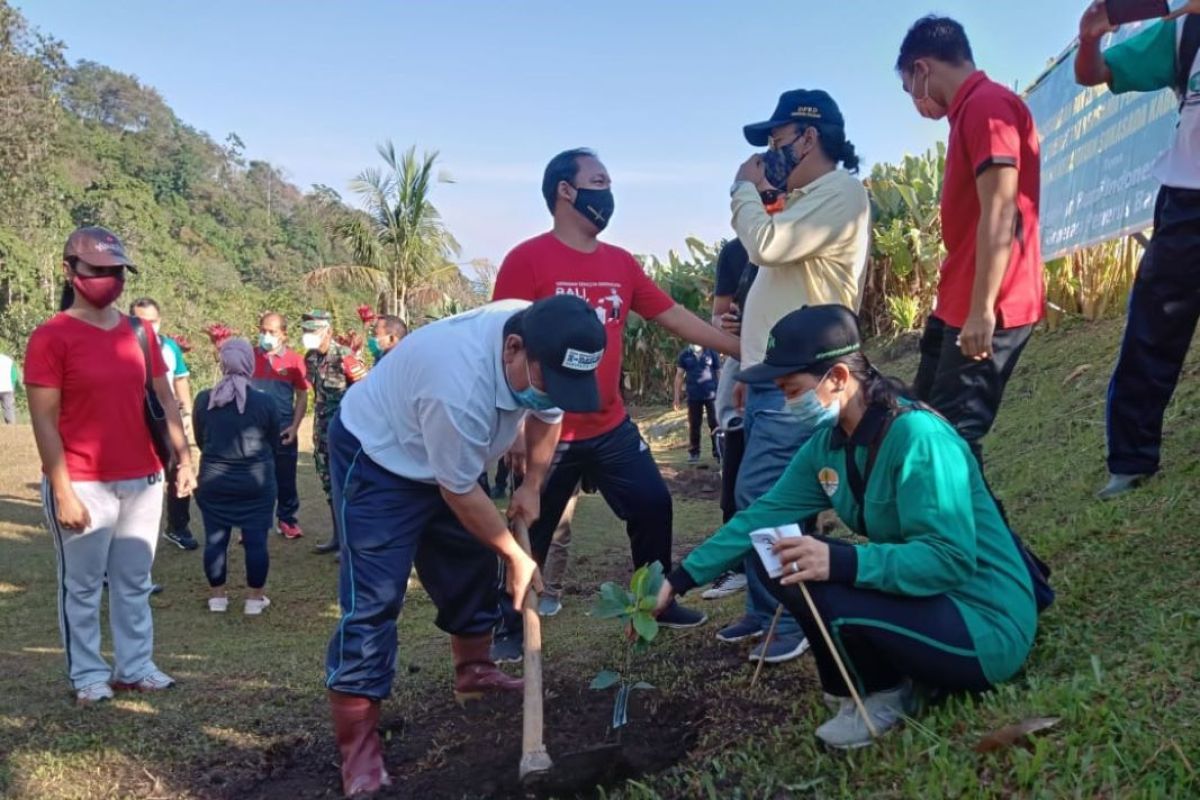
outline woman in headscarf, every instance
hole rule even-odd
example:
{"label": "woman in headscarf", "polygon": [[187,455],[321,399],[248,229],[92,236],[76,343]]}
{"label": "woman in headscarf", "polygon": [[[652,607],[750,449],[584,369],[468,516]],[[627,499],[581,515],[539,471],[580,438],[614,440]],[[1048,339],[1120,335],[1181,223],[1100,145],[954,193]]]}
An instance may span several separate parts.
{"label": "woman in headscarf", "polygon": [[254,367],[253,349],[244,339],[229,339],[219,344],[219,358],[223,376],[213,389],[202,391],[195,401],[194,428],[202,459],[197,497],[204,521],[205,535],[204,569],[212,591],[208,604],[211,612],[227,611],[226,579],[227,553],[233,529],[240,528],[245,552],[248,593],[243,607],[246,615],[259,615],[271,603],[264,593],[269,564],[267,541],[276,499],[275,450],[280,440],[280,418],[271,397],[249,386]]}

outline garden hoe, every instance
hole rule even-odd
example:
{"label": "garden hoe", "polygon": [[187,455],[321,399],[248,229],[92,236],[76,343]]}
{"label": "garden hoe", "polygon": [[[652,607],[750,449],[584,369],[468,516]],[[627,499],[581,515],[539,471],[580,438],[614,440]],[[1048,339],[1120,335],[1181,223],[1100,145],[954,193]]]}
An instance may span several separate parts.
{"label": "garden hoe", "polygon": [[[556,763],[551,759],[544,744],[543,721],[542,645],[537,593],[531,585],[525,594],[522,610],[524,634],[523,674],[524,680],[522,752],[518,775],[523,785],[548,789],[567,789],[592,786],[615,762],[620,750],[620,744],[608,744],[569,754]],[[521,521],[514,521],[513,526],[518,543],[528,553],[532,553],[527,527]]]}

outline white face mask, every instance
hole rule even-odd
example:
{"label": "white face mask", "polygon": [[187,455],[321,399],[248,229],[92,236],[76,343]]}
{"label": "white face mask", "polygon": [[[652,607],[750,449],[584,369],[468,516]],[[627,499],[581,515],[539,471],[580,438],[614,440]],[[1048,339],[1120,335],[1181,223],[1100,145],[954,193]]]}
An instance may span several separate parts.
{"label": "white face mask", "polygon": [[322,336],[320,333],[312,332],[305,332],[302,336],[302,345],[306,351],[317,350],[320,348],[322,341]]}

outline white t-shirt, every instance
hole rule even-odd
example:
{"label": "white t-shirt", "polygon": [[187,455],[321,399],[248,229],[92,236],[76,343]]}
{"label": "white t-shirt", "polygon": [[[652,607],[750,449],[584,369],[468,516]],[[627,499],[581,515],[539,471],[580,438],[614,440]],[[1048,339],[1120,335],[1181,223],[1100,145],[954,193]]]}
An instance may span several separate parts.
{"label": "white t-shirt", "polygon": [[[389,472],[415,481],[438,484],[457,494],[469,493],[489,463],[504,455],[515,441],[527,411],[518,406],[505,377],[502,360],[503,326],[512,315],[531,305],[527,300],[504,300],[431,324],[413,332],[363,379],[349,388],[340,404],[341,423],[361,442],[364,453]],[[562,411],[534,412],[535,417],[551,424],[561,421]]]}
{"label": "white t-shirt", "polygon": [[[1142,31],[1105,51],[1104,58],[1112,73],[1111,90],[1117,94],[1133,91],[1154,91],[1166,88],[1176,89],[1178,55],[1186,17],[1171,21],[1161,20],[1149,25]],[[1171,146],[1163,155],[1156,167],[1155,174],[1163,185],[1186,189],[1200,189],[1200,53],[1191,64],[1186,89],[1180,100],[1182,104],[1179,120]]]}
{"label": "white t-shirt", "polygon": [[9,393],[14,392],[13,375],[14,361],[8,356],[0,353],[0,394]]}

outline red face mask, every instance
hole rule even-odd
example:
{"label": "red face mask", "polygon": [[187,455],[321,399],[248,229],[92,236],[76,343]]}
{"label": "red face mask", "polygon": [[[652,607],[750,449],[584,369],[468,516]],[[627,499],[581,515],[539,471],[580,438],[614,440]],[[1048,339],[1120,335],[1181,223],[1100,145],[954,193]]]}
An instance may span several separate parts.
{"label": "red face mask", "polygon": [[72,279],[72,285],[75,291],[91,305],[100,309],[106,308],[116,301],[123,292],[124,282],[124,270],[119,270],[114,273],[95,276],[85,276],[75,273]]}

